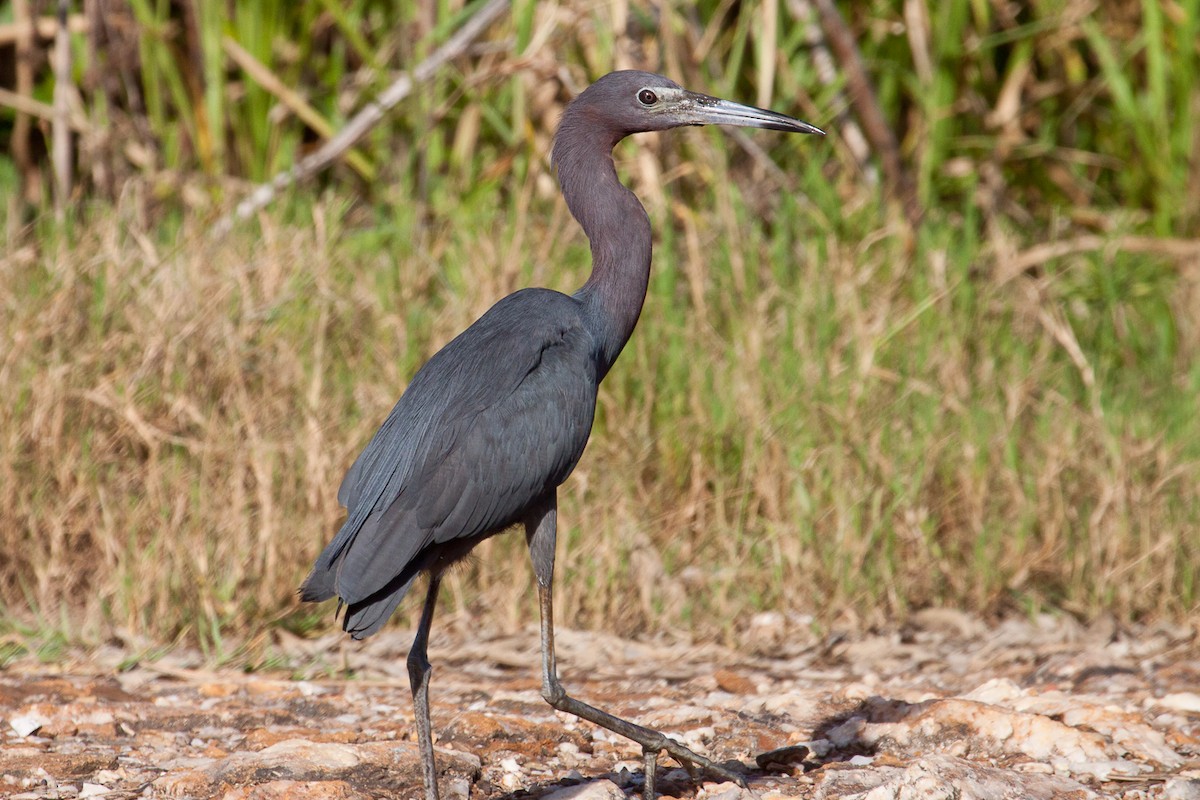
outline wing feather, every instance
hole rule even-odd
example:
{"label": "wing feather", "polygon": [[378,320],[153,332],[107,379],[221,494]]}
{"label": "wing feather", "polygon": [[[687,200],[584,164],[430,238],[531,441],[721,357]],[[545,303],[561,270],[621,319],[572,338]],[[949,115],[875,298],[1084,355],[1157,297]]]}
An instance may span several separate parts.
{"label": "wing feather", "polygon": [[436,546],[490,534],[519,521],[527,507],[564,481],[580,458],[590,432],[596,399],[596,371],[591,337],[582,325],[576,300],[547,290],[524,290],[504,299],[432,358],[417,374],[379,431],[352,465],[338,492],[348,509],[347,520],[320,557],[302,590],[305,599],[322,599],[336,594],[350,605],[346,629],[359,603],[361,621],[370,623],[368,634],[382,625],[415,575]]}

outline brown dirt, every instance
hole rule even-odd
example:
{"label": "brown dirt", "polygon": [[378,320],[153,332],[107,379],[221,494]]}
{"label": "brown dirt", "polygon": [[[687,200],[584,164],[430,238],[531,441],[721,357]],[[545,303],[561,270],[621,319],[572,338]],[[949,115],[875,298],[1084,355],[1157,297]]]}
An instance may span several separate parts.
{"label": "brown dirt", "polygon": [[[762,615],[739,652],[709,645],[633,642],[595,633],[559,632],[560,667],[567,690],[610,711],[674,735],[693,748],[741,772],[762,800],[802,798],[1051,797],[1200,798],[1200,639],[1192,629],[1125,631],[1104,622],[1085,628],[1066,620],[1012,621],[989,627],[956,612],[930,611],[902,631],[829,637],[819,642],[777,615]],[[0,795],[24,799],[60,797],[415,798],[422,796],[404,662],[409,635],[391,631],[362,644],[337,640],[277,642],[301,674],[328,674],[348,665],[355,678],[294,680],[272,674],[202,669],[199,658],[182,652],[119,671],[122,653],[103,648],[62,667],[17,662],[0,675]],[[635,796],[641,790],[641,760],[636,745],[551,710],[540,698],[536,633],[471,638],[444,632],[431,646],[433,714],[444,798]],[[663,757],[658,765],[659,792],[670,797],[736,800],[748,796],[734,784],[693,777]]]}

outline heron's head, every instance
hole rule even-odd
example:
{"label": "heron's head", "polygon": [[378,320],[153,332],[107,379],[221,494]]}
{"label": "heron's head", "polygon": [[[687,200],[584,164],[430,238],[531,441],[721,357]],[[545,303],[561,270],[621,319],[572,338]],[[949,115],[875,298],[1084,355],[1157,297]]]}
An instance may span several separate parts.
{"label": "heron's head", "polygon": [[667,78],[653,73],[629,70],[609,73],[596,81],[577,97],[573,104],[576,113],[586,114],[590,123],[610,130],[618,138],[637,132],[655,131],[690,125],[727,125],[823,135],[823,131],[809,124],[775,112],[736,103],[689,91]]}

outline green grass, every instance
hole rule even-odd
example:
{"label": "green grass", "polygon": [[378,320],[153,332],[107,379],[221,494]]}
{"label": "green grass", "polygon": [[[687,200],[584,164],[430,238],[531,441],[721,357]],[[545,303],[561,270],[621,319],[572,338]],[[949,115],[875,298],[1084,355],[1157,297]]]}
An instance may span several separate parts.
{"label": "green grass", "polygon": [[[914,240],[887,215],[860,213],[842,237],[824,233],[821,216],[784,194],[753,214],[737,179],[669,188],[655,223],[686,219],[660,238],[647,310],[632,342],[604,386],[593,442],[563,497],[560,612],[565,624],[615,627],[627,632],[685,625],[701,635],[731,636],[754,610],[901,615],[927,605],[955,605],[987,614],[1048,607],[1086,614],[1105,609],[1129,619],[1194,614],[1200,432],[1193,413],[1196,341],[1183,333],[1142,334],[1176,327],[1179,276],[1158,259],[1117,253],[1064,259],[1036,284],[1045,296],[1031,301],[1027,282],[981,283],[991,261],[958,225],[932,217]],[[5,417],[5,461],[6,617],[89,631],[113,624],[166,639],[195,637],[214,653],[294,606],[292,590],[341,517],[333,496],[342,472],[421,361],[508,289],[535,282],[571,291],[586,274],[586,252],[577,231],[537,222],[562,216],[557,198],[534,199],[523,216],[482,191],[447,218],[406,204],[365,210],[332,200],[216,245],[199,245],[199,231],[185,222],[180,246],[150,269],[108,216],[81,226],[75,248],[46,238],[46,257],[6,275],[8,297],[21,297],[4,335],[23,342],[3,363],[23,398]],[[450,596],[501,625],[533,617],[522,539],[513,535],[486,544],[476,564],[452,577]],[[1093,386],[1038,313],[1060,311],[1095,373]],[[1090,292],[1111,273],[1128,277],[1139,291]],[[68,596],[73,612],[56,618]]]}

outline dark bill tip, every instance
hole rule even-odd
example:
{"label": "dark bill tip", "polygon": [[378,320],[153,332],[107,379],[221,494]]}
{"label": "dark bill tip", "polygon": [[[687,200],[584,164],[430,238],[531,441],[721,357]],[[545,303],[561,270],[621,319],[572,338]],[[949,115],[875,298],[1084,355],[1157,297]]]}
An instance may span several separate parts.
{"label": "dark bill tip", "polygon": [[710,124],[746,127],[819,135],[825,135],[824,131],[810,124],[780,113],[703,95],[695,94],[691,106],[685,113],[690,124],[706,125]]}

